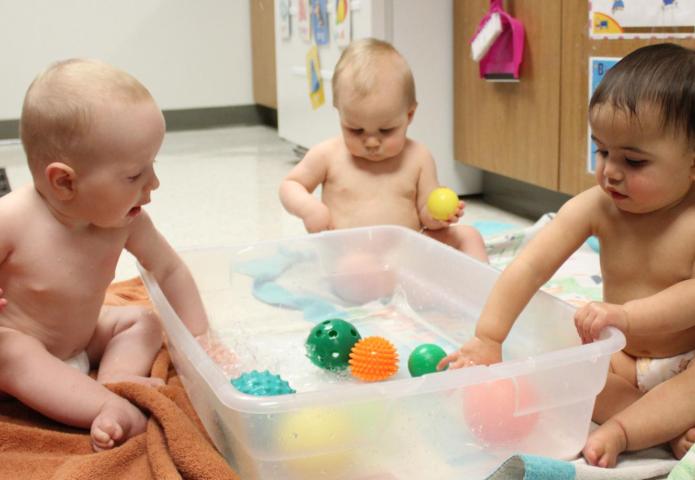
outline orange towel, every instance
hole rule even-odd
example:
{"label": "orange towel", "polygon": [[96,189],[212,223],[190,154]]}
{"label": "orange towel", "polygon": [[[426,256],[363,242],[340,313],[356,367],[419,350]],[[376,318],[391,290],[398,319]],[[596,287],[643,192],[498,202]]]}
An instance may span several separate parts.
{"label": "orange towel", "polygon": [[[167,384],[157,389],[132,383],[121,383],[108,386],[116,393],[124,397],[150,415],[146,432],[131,438],[123,444],[111,450],[98,453],[91,451],[89,432],[59,424],[35,412],[13,399],[0,400],[0,479],[75,480],[110,479],[148,479],[235,480],[239,478],[213,447],[190,403],[176,372],[171,364],[166,346],[157,356],[152,367],[152,376],[164,379]],[[104,303],[111,304],[149,304],[147,293],[139,279],[112,284]]]}

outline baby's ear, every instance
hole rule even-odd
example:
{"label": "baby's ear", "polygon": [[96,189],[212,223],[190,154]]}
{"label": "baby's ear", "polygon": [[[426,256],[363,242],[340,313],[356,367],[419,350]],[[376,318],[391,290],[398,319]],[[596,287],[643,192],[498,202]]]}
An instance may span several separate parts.
{"label": "baby's ear", "polygon": [[45,167],[45,174],[50,188],[56,198],[64,201],[72,199],[75,193],[74,186],[74,182],[76,177],[75,172],[71,167],[61,162],[54,162]]}
{"label": "baby's ear", "polygon": [[416,101],[411,107],[408,112],[408,123],[409,125],[412,121],[416,110],[418,105]]}

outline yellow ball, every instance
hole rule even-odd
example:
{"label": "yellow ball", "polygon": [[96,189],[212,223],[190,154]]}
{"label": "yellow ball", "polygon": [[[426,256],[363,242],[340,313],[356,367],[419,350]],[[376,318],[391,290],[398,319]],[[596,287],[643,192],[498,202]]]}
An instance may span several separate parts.
{"label": "yellow ball", "polygon": [[427,200],[427,208],[434,219],[445,221],[455,214],[459,204],[459,200],[457,194],[451,189],[444,187],[439,187],[432,191]]}
{"label": "yellow ball", "polygon": [[276,435],[281,451],[289,456],[284,462],[286,468],[283,477],[307,479],[328,475],[324,478],[332,478],[341,476],[350,468],[352,450],[349,448],[354,441],[355,432],[352,428],[349,416],[342,410],[316,407],[288,413],[280,423]]}

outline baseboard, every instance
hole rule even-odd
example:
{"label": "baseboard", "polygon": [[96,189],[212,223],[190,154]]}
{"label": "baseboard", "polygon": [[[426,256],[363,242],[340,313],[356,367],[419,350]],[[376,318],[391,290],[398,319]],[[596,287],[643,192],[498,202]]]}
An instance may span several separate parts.
{"label": "baseboard", "polygon": [[[167,131],[193,130],[228,126],[251,125],[265,125],[277,128],[277,110],[261,105],[253,104],[248,105],[171,110],[164,110],[163,112],[167,125]],[[15,139],[19,137],[19,119],[12,120],[0,120],[0,140]]]}
{"label": "baseboard", "polygon": [[167,131],[193,130],[228,126],[251,125],[265,125],[277,127],[277,111],[262,105],[248,105],[225,107],[214,107],[163,111],[167,126]]}
{"label": "baseboard", "polygon": [[0,140],[15,139],[19,137],[19,120],[0,120]]}
{"label": "baseboard", "polygon": [[488,172],[483,172],[483,200],[487,203],[510,212],[535,221],[546,212],[556,212],[571,196],[506,177]]}

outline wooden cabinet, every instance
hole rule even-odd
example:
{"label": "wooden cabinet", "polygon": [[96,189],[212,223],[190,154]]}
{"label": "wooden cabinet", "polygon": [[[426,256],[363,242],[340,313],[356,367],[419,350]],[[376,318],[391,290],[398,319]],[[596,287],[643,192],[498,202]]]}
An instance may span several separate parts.
{"label": "wooden cabinet", "polygon": [[253,86],[254,102],[269,108],[277,109],[276,67],[275,54],[274,0],[249,0],[250,4]]}
{"label": "wooden cabinet", "polygon": [[585,0],[506,0],[505,7],[510,14],[523,22],[526,29],[526,44],[519,83],[492,83],[479,78],[478,65],[471,59],[469,42],[489,6],[489,0],[458,0],[454,2],[455,154],[457,160],[485,170],[549,189],[569,194],[575,194],[595,184],[593,176],[587,172],[588,132],[589,56],[621,57],[643,45],[667,41],[695,48],[695,40],[655,39],[589,39],[589,3]]}

